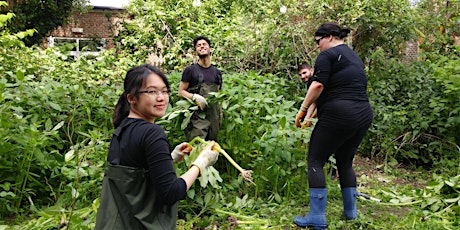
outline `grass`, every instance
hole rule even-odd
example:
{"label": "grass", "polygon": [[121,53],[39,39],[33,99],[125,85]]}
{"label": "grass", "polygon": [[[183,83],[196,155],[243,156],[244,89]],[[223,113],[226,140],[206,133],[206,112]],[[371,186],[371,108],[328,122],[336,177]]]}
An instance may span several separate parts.
{"label": "grass", "polygon": [[[352,230],[357,229],[447,229],[456,229],[453,224],[440,217],[427,217],[433,214],[422,209],[420,203],[414,203],[407,205],[391,202],[394,196],[410,196],[416,190],[424,189],[425,185],[431,178],[430,172],[424,171],[413,171],[400,166],[384,170],[380,163],[357,155],[354,163],[358,184],[358,191],[379,199],[381,203],[359,197],[357,201],[358,219],[353,221],[345,221],[342,217],[342,199],[338,181],[327,177],[328,193],[327,215],[328,229]],[[291,191],[290,197],[270,198],[256,198],[242,191],[235,194],[225,193],[217,196],[208,205],[200,206],[195,210],[183,210],[188,216],[182,216],[178,223],[177,230],[233,229],[278,229],[282,230],[295,229],[301,229],[292,223],[293,217],[297,215],[304,215],[309,211],[308,202],[308,191],[307,186],[294,186],[298,188],[304,188],[297,191]],[[39,219],[19,218],[17,220],[24,220],[22,224],[18,223],[8,226],[0,224],[0,229],[23,229],[25,223],[32,229],[58,229],[59,215],[43,216]],[[81,223],[86,225],[72,224],[69,229],[91,229],[95,216]],[[239,187],[243,190],[252,187],[249,183],[244,184],[239,177],[240,182],[231,185],[235,187]],[[94,212],[94,208],[88,207],[81,210],[82,214],[75,217],[81,216],[85,217]],[[54,228],[41,228],[38,226],[44,224],[49,225],[50,220],[56,224]],[[180,207],[189,207],[188,200],[180,202]],[[224,187],[229,185],[220,184]]]}
{"label": "grass", "polygon": [[[381,200],[381,202],[365,199],[361,197],[357,198],[358,219],[353,221],[345,221],[342,216],[342,201],[339,181],[328,178],[328,196],[327,213],[328,229],[352,230],[359,229],[449,229],[449,223],[443,223],[434,218],[427,218],[424,212],[418,203],[410,205],[396,204],[388,201],[393,197],[386,195],[390,193],[399,194],[412,194],[415,189],[423,189],[426,182],[431,177],[429,172],[415,172],[398,166],[387,172],[382,171],[379,163],[357,155],[354,165],[359,185],[357,190]],[[280,203],[274,200],[264,200],[247,198],[246,204],[239,207],[233,207],[211,210],[208,217],[202,217],[212,223],[206,227],[196,227],[193,229],[301,229],[292,223],[293,217],[300,214],[304,216],[308,211],[307,189],[303,191],[292,191],[293,195],[289,199],[283,198]],[[187,229],[182,226],[177,229]]]}

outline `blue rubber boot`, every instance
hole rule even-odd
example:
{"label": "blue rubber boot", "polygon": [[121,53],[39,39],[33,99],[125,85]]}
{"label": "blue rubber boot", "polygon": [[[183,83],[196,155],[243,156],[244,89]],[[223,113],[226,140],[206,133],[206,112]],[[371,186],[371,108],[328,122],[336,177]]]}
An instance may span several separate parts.
{"label": "blue rubber boot", "polygon": [[326,216],[327,192],[327,188],[310,188],[309,192],[310,194],[310,212],[305,216],[294,216],[294,223],[301,227],[314,227],[314,229],[326,229],[327,225]]}
{"label": "blue rubber boot", "polygon": [[342,191],[343,205],[344,209],[344,213],[346,220],[353,220],[357,219],[356,196],[357,197],[356,187],[351,187],[347,188],[343,188]]}

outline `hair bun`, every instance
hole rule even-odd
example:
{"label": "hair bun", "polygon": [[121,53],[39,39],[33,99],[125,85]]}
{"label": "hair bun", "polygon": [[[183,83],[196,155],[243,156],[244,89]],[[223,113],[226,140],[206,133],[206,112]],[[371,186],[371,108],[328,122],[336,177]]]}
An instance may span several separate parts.
{"label": "hair bun", "polygon": [[340,33],[339,37],[342,38],[343,38],[347,37],[347,36],[350,32],[351,30],[348,28],[342,28],[340,29]]}

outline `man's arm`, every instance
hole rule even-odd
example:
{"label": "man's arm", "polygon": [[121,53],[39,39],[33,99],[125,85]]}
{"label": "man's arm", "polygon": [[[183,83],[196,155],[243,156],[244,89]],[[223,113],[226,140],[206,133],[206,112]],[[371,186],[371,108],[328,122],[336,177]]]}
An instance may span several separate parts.
{"label": "man's arm", "polygon": [[179,85],[178,92],[178,96],[181,97],[187,98],[192,100],[193,94],[187,91],[189,84],[189,82],[187,82],[181,81]]}
{"label": "man's arm", "polygon": [[306,119],[315,118],[316,113],[314,113],[316,108],[316,104],[315,102],[311,104],[308,108],[306,116]]}
{"label": "man's arm", "polygon": [[[306,117],[308,108],[313,105],[316,107],[316,103],[315,102],[316,100],[322,92],[324,87],[322,83],[315,81],[313,81],[308,89],[307,93],[301,105],[301,107],[297,115],[296,116],[296,126],[298,127],[302,127],[301,120],[305,119],[310,119],[311,113],[313,112],[313,108],[309,111],[310,113],[308,117]],[[307,120],[307,126],[311,126],[311,121],[309,124],[308,121],[310,120]]]}
{"label": "man's arm", "polygon": [[302,104],[300,105],[303,107],[308,108],[311,104],[315,103],[315,102],[322,92],[324,87],[322,83],[315,81],[313,81],[309,88]]}
{"label": "man's arm", "polygon": [[311,127],[312,125],[312,123],[311,118],[315,118],[316,116],[316,104],[314,101],[308,108],[307,113],[304,119],[303,125],[305,125],[307,127]]}
{"label": "man's arm", "polygon": [[181,81],[179,85],[178,94],[179,97],[189,98],[190,100],[194,101],[197,106],[202,110],[207,109],[205,108],[209,105],[208,104],[205,98],[202,96],[198,94],[194,94],[187,91],[186,89],[188,88],[189,84],[188,82]]}

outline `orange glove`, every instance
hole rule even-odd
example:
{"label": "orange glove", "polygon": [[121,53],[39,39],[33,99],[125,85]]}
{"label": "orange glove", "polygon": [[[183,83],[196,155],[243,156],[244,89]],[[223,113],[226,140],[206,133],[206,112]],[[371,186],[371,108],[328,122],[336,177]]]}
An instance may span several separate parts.
{"label": "orange glove", "polygon": [[302,121],[305,117],[307,112],[307,108],[302,106],[301,107],[297,115],[296,114],[296,119],[295,121],[296,127],[301,128],[301,123]]}

